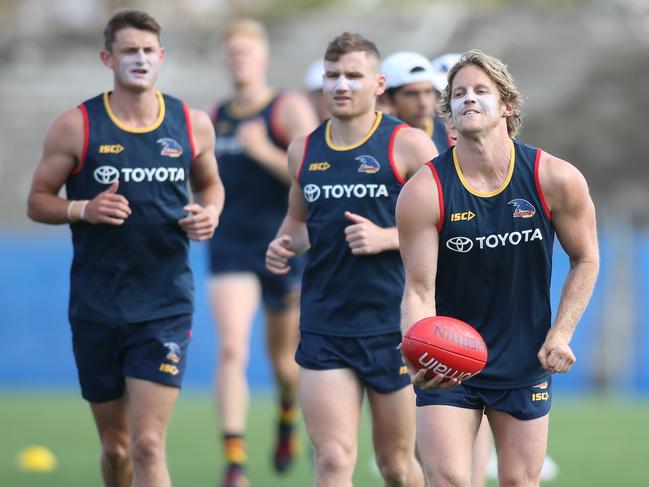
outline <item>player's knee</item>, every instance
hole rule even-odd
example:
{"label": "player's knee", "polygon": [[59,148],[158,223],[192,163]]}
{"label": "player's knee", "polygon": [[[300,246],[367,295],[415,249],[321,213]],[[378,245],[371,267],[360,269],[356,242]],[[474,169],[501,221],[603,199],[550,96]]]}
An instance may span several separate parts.
{"label": "player's knee", "polygon": [[459,469],[446,468],[444,469],[434,469],[436,470],[425,469],[425,473],[427,481],[427,484],[449,487],[469,487],[471,484],[471,479],[470,472],[465,472]]}
{"label": "player's knee", "polygon": [[347,470],[352,471],[355,463],[356,451],[352,448],[347,448],[339,442],[328,442],[316,448],[316,462],[318,470],[321,475],[341,472]]}
{"label": "player's knee", "polygon": [[532,472],[527,472],[523,469],[518,471],[511,471],[499,472],[499,485],[502,487],[537,487],[539,484],[540,478],[539,480],[540,472],[537,476]]}
{"label": "player's knee", "polygon": [[278,379],[283,382],[296,382],[299,374],[299,368],[294,358],[294,353],[290,354],[286,354],[282,356],[277,356],[272,359],[272,364]]}
{"label": "player's knee", "polygon": [[160,464],[165,462],[164,444],[162,438],[156,435],[142,435],[142,436],[134,440],[132,446],[132,455],[133,463],[143,470]]}
{"label": "player's knee", "polygon": [[246,347],[239,344],[224,342],[220,344],[219,351],[219,359],[221,363],[239,364],[243,366],[247,363],[248,359],[248,351]]}
{"label": "player's knee", "polygon": [[387,486],[400,486],[407,485],[409,476],[412,470],[415,461],[414,457],[410,458],[404,455],[378,455],[376,460],[380,472]]}
{"label": "player's knee", "polygon": [[121,441],[102,441],[102,455],[105,460],[112,469],[118,469],[130,461],[129,443],[127,438]]}

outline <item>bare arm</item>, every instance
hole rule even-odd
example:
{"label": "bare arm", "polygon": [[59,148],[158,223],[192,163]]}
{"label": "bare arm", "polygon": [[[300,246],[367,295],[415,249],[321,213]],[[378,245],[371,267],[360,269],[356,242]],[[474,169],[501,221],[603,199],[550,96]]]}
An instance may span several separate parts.
{"label": "bare arm", "polygon": [[424,164],[438,156],[437,148],[431,138],[426,133],[419,129],[408,127],[400,129],[395,138],[393,158],[397,169],[404,179],[408,180],[421,169]]}
{"label": "bare arm", "polygon": [[183,208],[191,214],[179,222],[191,240],[199,241],[211,238],[215,229],[218,225],[219,217],[224,205],[224,189],[219,176],[217,163],[214,152],[215,135],[211,121],[206,113],[198,110],[190,110],[190,114],[194,140],[196,148],[196,156],[192,163],[190,175],[191,179],[191,186],[198,203],[193,203]]}
{"label": "bare arm", "polygon": [[570,259],[570,270],[563,287],[557,317],[546,338],[538,354],[539,359],[544,368],[552,372],[567,372],[576,361],[569,344],[575,329],[590,299],[597,278],[599,267],[599,255],[596,228],[595,210],[585,179],[575,167],[566,162],[544,153],[541,160],[540,173],[541,187],[550,208],[553,223],[560,242]]}
{"label": "bare arm", "polygon": [[402,332],[406,332],[411,325],[425,317],[432,316],[436,314],[435,297],[435,286],[439,236],[437,226],[439,218],[439,205],[436,184],[429,168],[423,168],[403,187],[397,203],[396,215],[400,244],[400,249],[406,275],[406,280],[402,305]]}
{"label": "bare arm", "polygon": [[[435,291],[439,238],[437,225],[440,217],[440,208],[436,184],[429,168],[425,167],[420,169],[404,187],[398,200],[396,213],[400,244],[400,250],[406,274],[406,278],[401,313],[401,326],[403,335],[417,320],[436,315]],[[426,389],[446,389],[458,384],[456,379],[447,379],[440,373],[429,379],[425,368],[415,372],[410,366],[411,380],[416,386]]]}
{"label": "bare arm", "polygon": [[128,201],[122,195],[116,194],[119,186],[117,182],[91,200],[72,201],[61,198],[59,194],[62,187],[75,168],[79,165],[84,142],[84,122],[80,109],[76,108],[62,114],[52,123],[45,137],[42,155],[34,173],[28,198],[27,213],[32,220],[51,224],[61,224],[83,220],[93,223],[120,225],[131,213]]}
{"label": "bare arm", "polygon": [[[438,155],[437,150],[432,140],[421,130],[408,127],[400,129],[395,138],[393,157],[398,175],[407,181],[426,163]],[[399,235],[396,227],[381,228],[361,215],[346,212],[345,217],[353,223],[345,229],[346,237],[353,254],[360,255],[367,255],[399,249]]]}
{"label": "bare arm", "polygon": [[[243,124],[237,133],[238,137],[248,154],[278,178],[287,184],[291,184],[291,176],[288,169],[287,152],[278,147],[269,139],[266,128],[261,119],[257,119]],[[317,120],[312,108],[308,101],[302,94],[294,93],[286,93],[279,99],[277,108],[279,128],[289,142],[300,136],[305,136],[316,128]]]}
{"label": "bare arm", "polygon": [[292,177],[292,181],[289,193],[287,214],[282,223],[275,239],[269,244],[266,256],[266,267],[275,274],[285,274],[290,271],[289,260],[293,257],[307,251],[310,245],[306,223],[308,208],[298,181],[297,176],[305,149],[306,137],[297,137],[288,148],[288,159],[289,167]]}

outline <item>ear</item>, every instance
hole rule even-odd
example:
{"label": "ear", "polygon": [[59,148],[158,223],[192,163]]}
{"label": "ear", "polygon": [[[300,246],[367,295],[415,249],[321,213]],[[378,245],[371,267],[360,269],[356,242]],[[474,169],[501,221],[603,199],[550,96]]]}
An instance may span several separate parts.
{"label": "ear", "polygon": [[161,46],[160,51],[160,61],[164,61],[166,52],[163,46],[162,48]]}
{"label": "ear", "polygon": [[504,109],[504,117],[508,117],[513,115],[514,113],[514,109],[509,105],[505,103],[503,103]]}
{"label": "ear", "polygon": [[382,95],[385,91],[386,79],[385,75],[384,75],[380,73],[377,76],[377,86],[375,91],[375,95],[378,96]]}
{"label": "ear", "polygon": [[110,69],[112,69],[113,65],[112,59],[113,61],[112,55],[109,51],[103,50],[100,53],[100,58],[103,64]]}

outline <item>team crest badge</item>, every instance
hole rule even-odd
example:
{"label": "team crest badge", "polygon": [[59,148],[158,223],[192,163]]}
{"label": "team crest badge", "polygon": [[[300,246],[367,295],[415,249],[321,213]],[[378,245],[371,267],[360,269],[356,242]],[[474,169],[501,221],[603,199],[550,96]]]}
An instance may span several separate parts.
{"label": "team crest badge", "polygon": [[180,346],[174,342],[167,342],[163,344],[169,351],[166,356],[168,360],[176,364],[180,362],[182,354]]}
{"label": "team crest badge", "polygon": [[180,143],[173,139],[169,138],[162,138],[157,140],[157,144],[158,143],[162,145],[161,155],[164,156],[176,158],[180,157],[183,153],[183,149]]}
{"label": "team crest badge", "polygon": [[362,155],[355,158],[355,160],[359,161],[360,165],[357,172],[368,174],[373,174],[379,171],[381,167],[378,161],[373,157],[369,155]]}
{"label": "team crest badge", "polygon": [[514,209],[513,212],[513,218],[531,218],[536,212],[535,207],[525,199],[515,199],[508,202],[508,205],[512,205]]}

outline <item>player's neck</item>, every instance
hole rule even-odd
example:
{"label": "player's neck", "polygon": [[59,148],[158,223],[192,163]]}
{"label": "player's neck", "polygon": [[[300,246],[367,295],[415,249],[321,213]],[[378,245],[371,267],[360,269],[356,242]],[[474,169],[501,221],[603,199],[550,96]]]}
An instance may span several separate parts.
{"label": "player's neck", "polygon": [[134,92],[116,87],[109,95],[110,107],[113,113],[124,125],[135,128],[151,126],[157,119],[160,113],[161,108],[159,99],[156,88],[140,92]]}
{"label": "player's neck", "polygon": [[262,108],[269,102],[273,95],[273,91],[263,79],[259,81],[236,86],[234,95],[231,102],[231,108],[237,112],[248,112],[257,110]]}
{"label": "player's neck", "polygon": [[473,137],[468,137],[458,134],[458,142],[455,149],[458,161],[465,178],[474,186],[498,186],[505,178],[509,170],[511,159],[511,140],[506,131],[493,131],[487,134]]}
{"label": "player's neck", "polygon": [[338,118],[332,115],[331,136],[332,142],[339,146],[351,146],[356,144],[367,136],[372,128],[376,120],[377,113],[373,110],[351,118]]}

